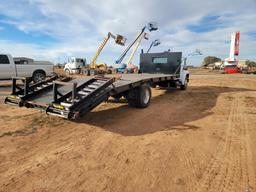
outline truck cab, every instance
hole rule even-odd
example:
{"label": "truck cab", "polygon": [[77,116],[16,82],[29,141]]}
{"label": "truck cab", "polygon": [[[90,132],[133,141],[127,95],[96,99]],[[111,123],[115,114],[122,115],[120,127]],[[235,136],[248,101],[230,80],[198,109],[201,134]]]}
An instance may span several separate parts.
{"label": "truck cab", "polygon": [[68,75],[75,74],[79,74],[83,66],[84,67],[86,64],[86,59],[81,58],[71,57],[68,62],[65,66],[64,68],[64,72]]}
{"label": "truck cab", "polygon": [[9,79],[11,77],[16,76],[16,68],[14,62],[14,61],[11,56],[11,55],[4,54],[0,54],[0,79]]}

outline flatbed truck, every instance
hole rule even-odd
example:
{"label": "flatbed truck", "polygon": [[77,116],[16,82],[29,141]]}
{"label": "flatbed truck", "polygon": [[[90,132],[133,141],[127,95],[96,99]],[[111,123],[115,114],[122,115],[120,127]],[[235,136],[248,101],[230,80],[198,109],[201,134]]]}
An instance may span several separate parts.
{"label": "flatbed truck", "polygon": [[[14,77],[12,80],[12,94],[6,98],[4,103],[16,105],[20,107],[23,107],[39,109],[44,111],[48,114],[57,116],[68,119],[76,119],[84,115],[103,102],[108,100],[109,97],[119,98],[123,96],[126,98],[130,106],[140,108],[145,108],[150,104],[151,98],[151,87],[159,86],[162,87],[178,87],[182,90],[186,90],[189,80],[189,73],[181,63],[179,59],[175,62],[171,62],[168,64],[172,65],[173,72],[172,74],[168,68],[168,74],[160,73],[154,74],[150,73],[132,74],[122,74],[120,78],[114,75],[87,77],[76,79],[72,79],[65,77],[53,77],[33,85],[28,84],[25,78]],[[174,56],[181,56],[181,54],[171,54],[168,53],[160,55],[162,59],[166,55],[167,61]],[[21,87],[16,81],[21,79],[25,83]],[[154,54],[152,55],[148,55],[149,57],[157,55]],[[147,71],[147,67],[142,70]],[[141,64],[141,68],[143,68],[143,64]]]}

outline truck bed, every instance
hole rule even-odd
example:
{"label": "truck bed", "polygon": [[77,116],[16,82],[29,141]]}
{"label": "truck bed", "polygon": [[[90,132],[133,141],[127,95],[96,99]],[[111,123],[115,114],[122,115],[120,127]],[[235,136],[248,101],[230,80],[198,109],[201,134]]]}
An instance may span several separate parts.
{"label": "truck bed", "polygon": [[[49,114],[60,116],[66,118],[76,118],[76,117],[86,113],[98,105],[106,100],[110,96],[114,96],[118,94],[123,93],[132,89],[140,86],[145,83],[152,84],[171,80],[175,81],[179,79],[179,76],[176,74],[122,74],[121,78],[116,77],[119,75],[108,75],[104,77],[85,77],[71,80],[63,84],[58,84],[57,89],[53,89],[57,82],[53,81],[45,83],[45,87],[40,86],[41,91],[32,91],[37,89],[30,90],[28,94],[23,96],[17,95],[19,97],[16,98],[14,93],[9,97],[6,98],[6,103],[14,104],[20,106],[25,106],[29,108],[37,108],[45,111]],[[74,84],[75,82],[77,85],[74,89]],[[95,87],[95,89],[90,89],[90,87]],[[56,93],[60,94],[56,97]],[[69,99],[72,97],[72,100]]]}
{"label": "truck bed", "polygon": [[114,87],[114,89],[115,91],[120,93],[120,92],[128,90],[131,87],[138,85],[136,84],[146,82],[144,83],[151,82],[157,82],[167,80],[174,79],[178,77],[178,75],[170,74],[151,74],[144,73],[140,74],[123,74],[121,78],[121,79],[118,80],[114,82],[115,89]]}
{"label": "truck bed", "polygon": [[[53,89],[49,89],[51,90],[47,90],[35,96],[28,99],[27,98],[27,102],[41,104],[39,105],[47,106],[51,103],[53,102]],[[91,78],[83,78],[79,79],[74,79],[68,82],[73,83],[77,83],[78,87],[79,86],[88,81]],[[65,86],[61,86],[59,90],[63,95],[71,90],[71,87],[67,85]]]}

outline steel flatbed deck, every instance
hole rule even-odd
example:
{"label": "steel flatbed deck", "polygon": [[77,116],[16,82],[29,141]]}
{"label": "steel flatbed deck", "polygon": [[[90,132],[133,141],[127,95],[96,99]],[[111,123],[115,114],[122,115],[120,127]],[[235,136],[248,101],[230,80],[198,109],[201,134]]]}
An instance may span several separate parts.
{"label": "steel flatbed deck", "polygon": [[52,115],[55,115],[69,119],[74,119],[83,115],[101,103],[107,100],[109,96],[114,96],[120,95],[125,96],[133,90],[144,85],[150,86],[164,82],[174,82],[179,80],[179,74],[121,74],[119,75],[108,75],[104,77],[84,77],[75,79],[55,78],[42,82],[37,85],[30,86],[25,83],[24,88],[19,88],[16,84],[17,77],[13,81],[13,90],[11,95],[6,98],[5,103],[14,104],[21,107],[24,106],[28,108],[35,108],[43,110]]}
{"label": "steel flatbed deck", "polygon": [[[153,84],[159,82],[171,80],[178,80],[178,75],[166,74],[123,74],[120,79],[119,79],[113,83],[113,88],[111,91],[111,95],[115,95],[117,92],[118,94],[126,91],[132,88],[140,86],[142,84],[147,83],[152,85]],[[110,75],[109,77],[114,77]]]}

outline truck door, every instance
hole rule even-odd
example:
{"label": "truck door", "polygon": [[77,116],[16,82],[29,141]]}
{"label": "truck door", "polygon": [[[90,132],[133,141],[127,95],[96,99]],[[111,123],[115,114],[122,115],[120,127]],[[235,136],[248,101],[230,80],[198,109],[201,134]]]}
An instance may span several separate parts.
{"label": "truck door", "polygon": [[16,76],[15,66],[13,62],[11,62],[7,55],[4,55],[0,54],[0,79],[9,79],[13,77],[14,76]]}

